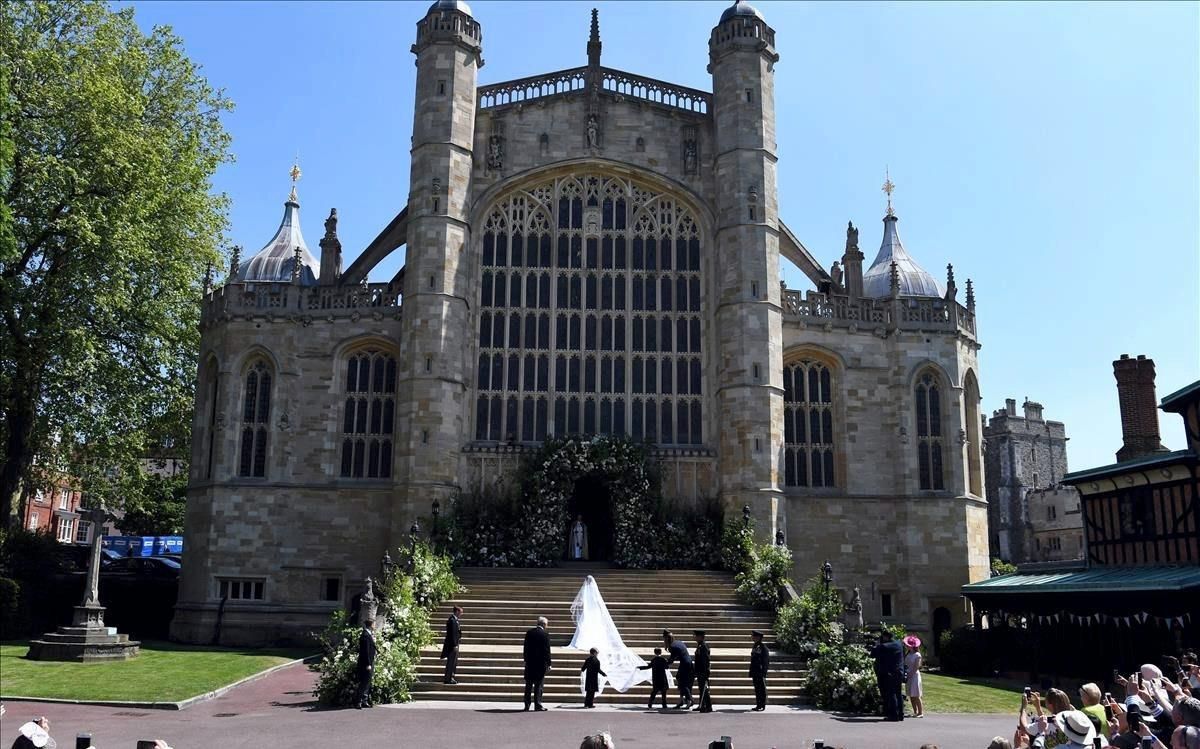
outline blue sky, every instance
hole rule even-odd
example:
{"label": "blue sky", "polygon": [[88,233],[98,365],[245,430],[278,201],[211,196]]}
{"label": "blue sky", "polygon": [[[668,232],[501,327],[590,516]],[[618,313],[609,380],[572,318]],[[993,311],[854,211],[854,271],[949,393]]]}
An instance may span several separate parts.
{"label": "blue sky", "polygon": [[[1194,3],[761,3],[757,6],[777,32],[776,92],[781,216],[826,267],[841,255],[846,220],[855,221],[869,262],[880,240],[885,166],[891,170],[902,236],[911,255],[940,279],[953,261],[960,290],[972,277],[978,297],[983,411],[1001,408],[1006,397],[1041,401],[1049,418],[1066,422],[1072,470],[1109,463],[1121,440],[1112,362],[1120,353],[1147,354],[1156,360],[1160,397],[1200,377],[1198,341],[1200,270],[1200,6]],[[134,3],[141,25],[170,24],[213,84],[226,90],[238,108],[224,120],[238,161],[219,170],[214,186],[232,197],[230,240],[254,252],[270,238],[280,218],[292,158],[299,153],[304,176],[299,186],[306,238],[314,250],[329,208],[337,206],[347,265],[405,204],[415,68],[409,48],[428,3]],[[600,7],[604,65],[703,89],[712,89],[706,69],[708,34],[726,2],[476,2],[471,5],[484,30],[483,84],[584,64],[590,7]],[[1179,420],[1163,414],[1163,441],[1173,449],[1184,446]],[[807,288],[804,278],[784,263],[789,287]],[[397,257],[374,274],[386,281],[403,260]]]}

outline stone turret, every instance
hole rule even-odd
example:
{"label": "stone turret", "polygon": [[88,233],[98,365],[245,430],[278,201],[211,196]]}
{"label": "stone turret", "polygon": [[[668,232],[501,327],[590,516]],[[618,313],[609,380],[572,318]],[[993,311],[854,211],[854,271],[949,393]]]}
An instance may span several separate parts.
{"label": "stone turret", "polygon": [[865,256],[858,247],[859,231],[852,223],[848,221],[846,247],[841,261],[844,274],[844,289],[851,299],[857,299],[863,296],[863,261]]}
{"label": "stone turret", "polygon": [[458,454],[463,441],[467,370],[465,358],[469,350],[471,279],[468,250],[471,240],[467,207],[472,171],[478,70],[482,64],[482,32],[468,5],[460,0],[438,0],[417,25],[416,41],[411,50],[416,56],[416,95],[412,139],[406,262],[403,294],[396,458],[398,484],[391,525],[393,546],[406,536],[409,522],[437,499],[446,507],[458,483]]}
{"label": "stone turret", "polygon": [[[775,32],[748,2],[736,2],[724,12],[709,39],[709,70],[713,79],[713,114],[717,156],[715,166],[717,228],[715,249],[717,294],[715,325],[718,369],[716,424],[720,435],[721,497],[727,508],[749,505],[764,539],[773,539],[777,529],[785,527],[779,460],[783,444],[782,423],[783,405],[779,258],[776,139],[774,99]],[[753,201],[754,210],[745,209]]]}
{"label": "stone turret", "polygon": [[320,285],[336,285],[342,273],[342,247],[337,235],[337,224],[338,220],[336,208],[332,208],[329,216],[325,222],[325,234],[319,244],[321,252],[320,262],[321,266],[320,279]]}

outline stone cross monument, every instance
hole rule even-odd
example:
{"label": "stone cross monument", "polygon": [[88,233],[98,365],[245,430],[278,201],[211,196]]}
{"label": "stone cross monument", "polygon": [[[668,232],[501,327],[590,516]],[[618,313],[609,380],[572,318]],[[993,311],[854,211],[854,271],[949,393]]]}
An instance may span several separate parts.
{"label": "stone cross monument", "polygon": [[78,661],[84,662],[126,660],[138,655],[141,643],[129,640],[127,635],[117,634],[115,629],[104,625],[104,607],[100,604],[99,591],[102,538],[102,528],[107,516],[103,509],[94,509],[88,512],[87,519],[92,523],[93,533],[85,591],[82,604],[75,607],[72,625],[59,627],[56,632],[44,634],[41,639],[31,641],[27,657],[33,660]]}

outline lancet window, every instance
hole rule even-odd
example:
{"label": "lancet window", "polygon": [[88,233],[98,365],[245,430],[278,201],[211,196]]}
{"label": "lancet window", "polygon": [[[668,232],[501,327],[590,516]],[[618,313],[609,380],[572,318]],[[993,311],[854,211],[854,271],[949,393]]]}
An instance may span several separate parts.
{"label": "lancet window", "polygon": [[648,191],[631,180],[586,175],[565,177],[510,194],[493,208],[483,225],[475,409],[475,439],[494,442],[539,442],[551,435],[625,435],[666,445],[701,444],[705,438],[701,404],[704,394],[702,308],[701,236],[694,214],[674,197]]}
{"label": "lancet window", "polygon": [[784,387],[785,393],[784,426],[785,445],[784,458],[785,485],[791,487],[830,487],[836,485],[835,469],[834,408],[834,378],[832,368],[821,361],[803,359],[787,364],[784,368]]}
{"label": "lancet window", "polygon": [[376,347],[354,351],[347,357],[344,384],[345,393],[342,430],[340,475],[345,478],[371,479],[389,478],[392,472],[393,440],[397,378],[396,358],[390,353]]}
{"label": "lancet window", "polygon": [[944,446],[942,416],[942,389],[937,375],[927,369],[918,378],[915,390],[918,471],[919,487],[923,490],[940,490],[944,489],[943,464]]}
{"label": "lancet window", "polygon": [[273,377],[271,369],[267,363],[260,359],[250,366],[244,377],[244,391],[238,475],[242,477],[265,477],[266,460],[270,430],[270,418]]}

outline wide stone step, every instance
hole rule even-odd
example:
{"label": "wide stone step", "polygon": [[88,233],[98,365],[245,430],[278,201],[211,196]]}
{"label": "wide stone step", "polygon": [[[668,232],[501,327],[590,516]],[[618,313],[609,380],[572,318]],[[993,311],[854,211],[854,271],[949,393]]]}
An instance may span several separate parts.
{"label": "wide stone step", "polygon": [[[442,689],[413,689],[413,697],[420,700],[484,702],[510,702],[518,705],[523,703],[523,687],[505,692],[491,692],[475,690],[460,690],[461,685],[436,685]],[[634,705],[646,705],[649,695],[648,686],[644,692],[633,690],[624,694],[607,689],[596,698],[597,704]],[[752,706],[755,702],[752,688],[736,691],[711,691],[715,707],[734,706]],[[549,706],[562,703],[578,705],[582,703],[583,697],[577,689],[543,693],[543,703]],[[777,689],[772,692],[772,684],[768,681],[768,704],[785,705],[796,704],[802,702],[800,692]],[[678,698],[678,692],[673,689],[667,700],[668,707],[673,707]],[[656,702],[654,709],[658,710],[661,703]]]}
{"label": "wide stone step", "polygon": [[[522,656],[519,648],[515,648],[512,652],[489,652],[485,649],[460,651],[459,662],[460,666],[473,665],[491,665],[499,667],[523,668]],[[728,652],[714,652],[710,658],[715,668],[740,668],[749,664],[749,651],[732,653]],[[554,652],[552,656],[554,662],[565,668],[579,669],[586,657],[585,653],[573,650],[568,653]],[[771,661],[771,669],[794,669],[802,667],[803,661],[791,655],[772,652]],[[440,662],[440,646],[432,646],[422,650],[422,663]],[[651,655],[648,650],[645,654],[647,661]]]}
{"label": "wide stone step", "polygon": [[[458,668],[456,672],[456,678],[461,685],[471,687],[475,685],[498,685],[523,686],[523,673],[515,671],[503,673],[478,673]],[[709,681],[715,686],[734,688],[741,688],[750,682],[747,671],[730,671],[714,672]],[[561,675],[551,672],[545,683],[547,687],[551,685],[578,688],[580,679],[578,671],[564,671]],[[780,685],[793,685],[798,688],[802,683],[806,672],[798,671],[772,672],[770,676],[771,682]],[[419,683],[433,685],[442,684],[443,670],[421,669],[418,673]]]}

